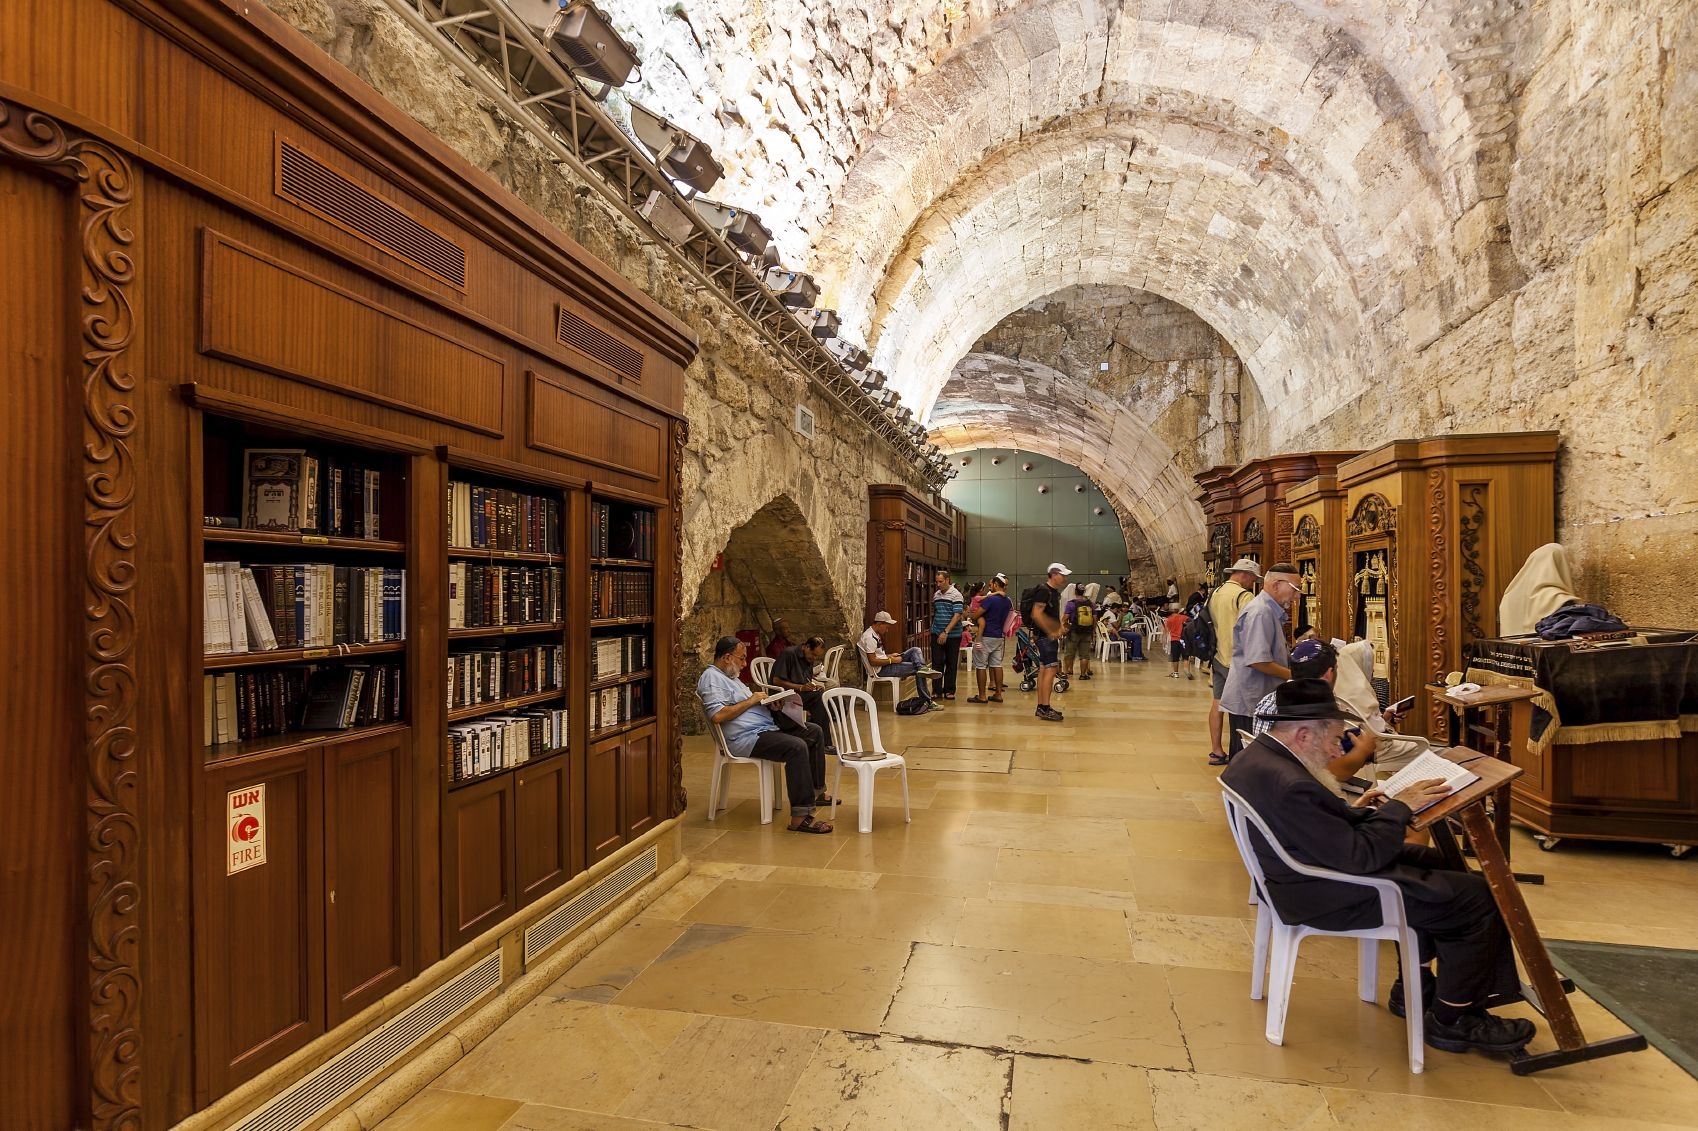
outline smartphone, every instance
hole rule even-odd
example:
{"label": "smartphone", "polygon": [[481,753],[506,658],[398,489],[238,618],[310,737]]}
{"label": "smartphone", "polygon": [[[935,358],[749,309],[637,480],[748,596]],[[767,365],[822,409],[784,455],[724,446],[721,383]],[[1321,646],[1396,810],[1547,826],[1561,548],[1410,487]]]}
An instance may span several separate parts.
{"label": "smartphone", "polygon": [[1406,713],[1415,704],[1415,696],[1410,696],[1393,704],[1388,709],[1394,713],[1401,714]]}

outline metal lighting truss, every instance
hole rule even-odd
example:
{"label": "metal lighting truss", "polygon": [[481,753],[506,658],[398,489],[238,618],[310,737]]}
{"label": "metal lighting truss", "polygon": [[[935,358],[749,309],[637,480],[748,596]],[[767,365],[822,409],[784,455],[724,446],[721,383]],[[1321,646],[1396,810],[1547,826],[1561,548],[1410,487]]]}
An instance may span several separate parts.
{"label": "metal lighting truss", "polygon": [[[886,410],[867,397],[826,345],[764,286],[756,267],[751,267],[705,222],[691,202],[589,95],[504,0],[384,0],[397,16],[440,50],[470,82],[514,120],[675,257],[695,279],[715,292],[765,339],[839,405],[865,423],[936,490],[942,485],[928,445],[918,442]],[[690,231],[680,240],[667,239],[639,211],[654,193],[690,220]]]}

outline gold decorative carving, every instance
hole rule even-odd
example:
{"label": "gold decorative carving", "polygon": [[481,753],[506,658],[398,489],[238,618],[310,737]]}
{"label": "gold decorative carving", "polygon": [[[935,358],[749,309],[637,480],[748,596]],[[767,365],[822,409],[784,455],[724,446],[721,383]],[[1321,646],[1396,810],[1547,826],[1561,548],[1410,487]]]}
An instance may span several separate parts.
{"label": "gold decorative carving", "polygon": [[1296,524],[1292,537],[1292,547],[1294,551],[1318,549],[1320,542],[1320,530],[1318,522],[1313,515],[1307,514]]}
{"label": "gold decorative carving", "polygon": [[1463,636],[1459,644],[1465,646],[1488,636],[1482,615],[1485,607],[1486,571],[1483,560],[1487,533],[1487,506],[1491,489],[1489,482],[1462,483],[1459,495],[1460,505],[1457,526],[1461,571],[1459,579],[1460,612]]}
{"label": "gold decorative carving", "polygon": [[1396,510],[1382,494],[1371,493],[1366,495],[1359,501],[1347,523],[1347,535],[1353,538],[1366,536],[1378,533],[1390,533],[1395,530]]}
{"label": "gold decorative carving", "polygon": [[1242,542],[1247,543],[1261,543],[1264,539],[1263,527],[1259,519],[1253,517],[1246,522],[1243,528],[1243,535]]}
{"label": "gold decorative carving", "polygon": [[136,329],[131,290],[136,277],[130,210],[137,185],[129,157],[100,141],[79,134],[47,115],[0,97],[0,157],[29,164],[74,183],[79,203],[84,496],[86,568],[84,640],[88,974],[88,1049],[93,1127],[128,1128],[141,1126],[141,984],[137,967],[140,938],[140,826],[137,814],[135,624],[132,592],[136,583],[134,502],[135,474],[130,447],[137,424],[127,355]]}

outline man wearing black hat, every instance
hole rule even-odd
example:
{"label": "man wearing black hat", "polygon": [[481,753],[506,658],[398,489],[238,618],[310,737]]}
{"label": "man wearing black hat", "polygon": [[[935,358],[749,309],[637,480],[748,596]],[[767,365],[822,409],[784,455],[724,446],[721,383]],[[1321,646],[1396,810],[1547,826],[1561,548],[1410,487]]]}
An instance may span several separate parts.
{"label": "man wearing black hat", "polygon": [[[1515,1052],[1535,1035],[1531,1021],[1488,1013],[1486,1006],[1518,999],[1519,983],[1508,934],[1483,876],[1447,869],[1437,850],[1404,843],[1405,832],[1417,812],[1449,792],[1438,780],[1420,782],[1378,805],[1353,808],[1325,788],[1316,777],[1340,752],[1340,739],[1352,718],[1334,702],[1331,687],[1321,679],[1297,679],[1278,687],[1269,731],[1246,746],[1222,774],[1220,779],[1254,809],[1292,857],[1306,864],[1352,874],[1391,878],[1401,888],[1407,914],[1422,940],[1424,960],[1430,947],[1439,961],[1435,994],[1422,994],[1428,1005],[1424,1028],[1427,1044],[1445,1051]],[[1284,922],[1331,930],[1353,930],[1381,923],[1379,897],[1371,889],[1298,874],[1287,868],[1252,829],[1252,837],[1274,907]],[[1393,989],[1391,1009],[1401,1016],[1403,996],[1401,984]]]}

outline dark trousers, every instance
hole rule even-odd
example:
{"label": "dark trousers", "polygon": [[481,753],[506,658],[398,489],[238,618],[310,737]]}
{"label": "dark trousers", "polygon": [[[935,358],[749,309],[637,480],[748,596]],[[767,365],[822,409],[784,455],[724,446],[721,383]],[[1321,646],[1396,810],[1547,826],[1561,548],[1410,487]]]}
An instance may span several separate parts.
{"label": "dark trousers", "polygon": [[945,643],[937,643],[934,637],[931,649],[932,667],[942,673],[938,683],[937,692],[942,695],[955,695],[961,648],[961,636],[948,637]]}
{"label": "dark trousers", "polygon": [[814,806],[815,790],[812,768],[811,750],[808,743],[795,735],[780,730],[765,732],[758,737],[751,752],[753,757],[784,764],[788,798],[792,812],[811,812]]}
{"label": "dark trousers", "polygon": [[825,730],[813,722],[798,723],[782,711],[772,711],[773,717],[781,732],[801,740],[807,747],[809,760],[811,783],[815,792],[808,795],[810,805],[816,793],[824,790],[826,747]]}
{"label": "dark trousers", "polygon": [[1244,744],[1242,733],[1253,733],[1254,718],[1250,716],[1229,714],[1227,716],[1230,732],[1228,750],[1229,756],[1235,756],[1242,748]]}
{"label": "dark trousers", "polygon": [[822,690],[799,693],[800,700],[810,722],[819,727],[824,736],[827,746],[831,746],[831,735],[829,714],[825,706]]}
{"label": "dark trousers", "polygon": [[[1437,997],[1455,1005],[1479,1005],[1491,998],[1513,1001],[1520,997],[1520,986],[1510,936],[1484,877],[1476,873],[1447,869],[1442,852],[1427,846],[1405,845],[1398,861],[1405,868],[1421,870],[1427,891],[1404,890],[1405,910],[1420,939],[1422,962],[1437,957]],[[1376,896],[1368,903],[1324,916],[1308,924],[1325,929],[1353,929],[1380,921]]]}

